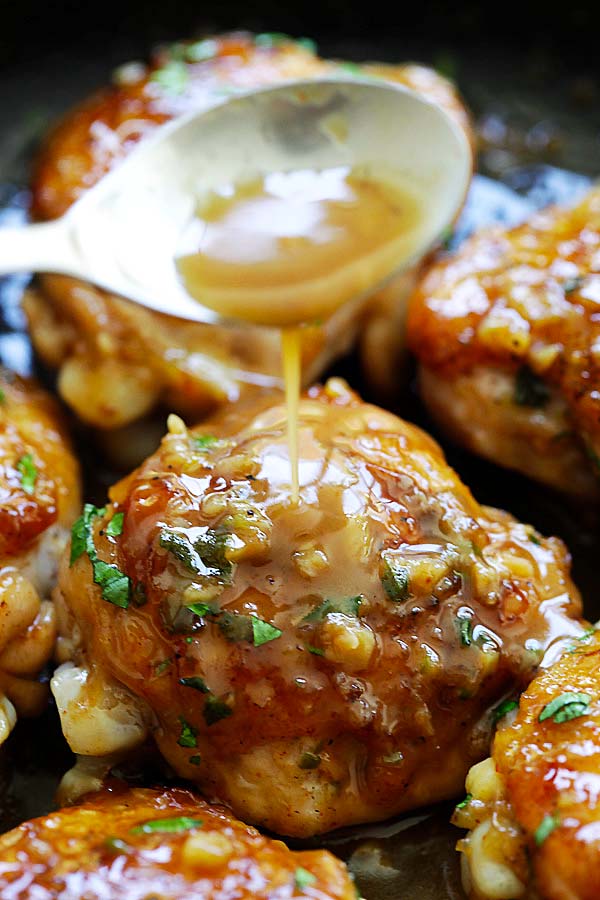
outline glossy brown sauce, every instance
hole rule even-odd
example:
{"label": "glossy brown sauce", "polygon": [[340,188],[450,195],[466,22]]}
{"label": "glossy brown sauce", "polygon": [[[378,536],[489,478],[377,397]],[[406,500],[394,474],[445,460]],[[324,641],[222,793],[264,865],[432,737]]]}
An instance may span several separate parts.
{"label": "glossy brown sauce", "polygon": [[328,317],[341,305],[374,288],[414,251],[423,220],[422,208],[415,194],[389,181],[375,179],[362,170],[341,166],[334,168],[273,173],[241,184],[227,184],[205,197],[182,240],[177,266],[188,294],[224,317],[282,328],[282,352],[288,414],[292,503],[298,502],[297,408],[300,388],[301,334],[295,327]]}

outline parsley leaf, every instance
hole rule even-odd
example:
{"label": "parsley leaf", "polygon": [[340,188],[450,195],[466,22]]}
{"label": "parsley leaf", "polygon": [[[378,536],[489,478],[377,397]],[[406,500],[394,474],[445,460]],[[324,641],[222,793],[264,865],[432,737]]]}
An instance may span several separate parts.
{"label": "parsley leaf", "polygon": [[116,837],[107,837],[104,843],[104,846],[106,850],[114,855],[127,855],[132,852],[133,848],[123,840]]}
{"label": "parsley leaf", "polygon": [[327,599],[304,617],[303,622],[315,622],[323,620],[328,615],[334,613],[340,613],[352,617],[358,617],[360,605],[363,599],[361,595],[337,599]]}
{"label": "parsley leaf", "polygon": [[232,564],[226,557],[226,552],[230,537],[228,533],[212,529],[208,529],[192,543],[187,534],[163,526],[159,535],[159,545],[168,551],[188,569],[196,574],[208,577],[214,577],[228,583],[231,579],[232,569]]}
{"label": "parsley leaf", "polygon": [[248,616],[241,614],[224,611],[217,615],[217,622],[220,629],[226,639],[231,642],[247,641],[257,647],[276,639],[282,635],[282,631],[269,623],[252,614]]}
{"label": "parsley leaf", "polygon": [[190,765],[199,766],[201,763],[201,756],[198,754],[190,756],[190,757],[188,761]]}
{"label": "parsley leaf", "polygon": [[105,508],[99,508],[87,502],[84,506],[82,514],[76,521],[72,527],[71,538],[70,565],[72,566],[86,551],[90,557],[96,554],[91,530],[92,520],[105,514]]}
{"label": "parsley leaf", "polygon": [[409,595],[409,584],[410,580],[408,568],[395,559],[383,556],[382,559],[382,566],[381,579],[383,587],[389,599],[395,602],[405,601]]}
{"label": "parsley leaf", "polygon": [[232,715],[233,711],[230,706],[210,693],[204,704],[203,714],[206,724],[210,726],[223,719],[227,718]]}
{"label": "parsley leaf", "polygon": [[519,703],[515,700],[507,699],[501,703],[492,710],[492,720],[495,725],[498,722],[511,711],[518,708]]}
{"label": "parsley leaf", "polygon": [[118,512],[111,519],[106,528],[106,534],[111,537],[117,537],[121,535],[123,530],[124,512]]}
{"label": "parsley leaf", "polygon": [[218,438],[209,434],[203,435],[191,435],[191,439],[194,449],[201,450],[207,450],[211,448],[219,442]]}
{"label": "parsley leaf", "polygon": [[560,825],[560,821],[556,815],[546,814],[538,827],[534,833],[534,840],[537,846],[541,846],[554,830]]}
{"label": "parsley leaf", "polygon": [[473,798],[471,793],[467,793],[464,799],[458,803],[457,803],[455,808],[458,810],[466,808],[469,804]]}
{"label": "parsley leaf", "polygon": [[473,628],[471,619],[466,617],[459,617],[457,620],[460,642],[463,647],[471,646],[473,637]]}
{"label": "parsley leaf", "polygon": [[70,557],[71,566],[86,552],[92,564],[94,583],[100,586],[103,599],[121,608],[128,609],[131,593],[131,582],[129,576],[120,571],[116,565],[107,563],[98,558],[94,544],[92,527],[93,519],[105,514],[105,508],[98,508],[90,504],[85,504],[82,516],[73,524]]}
{"label": "parsley leaf", "polygon": [[550,390],[543,380],[533,373],[528,366],[522,366],[518,371],[516,376],[515,383],[514,400],[517,405],[529,407],[542,407],[546,404],[550,397]]}
{"label": "parsley leaf", "polygon": [[130,830],[132,834],[173,833],[180,833],[201,827],[204,824],[202,820],[185,816],[170,818],[150,820]]}
{"label": "parsley leaf", "polygon": [[315,883],[317,879],[316,876],[302,867],[298,867],[295,872],[294,881],[296,889],[301,890]]}
{"label": "parsley leaf", "polygon": [[181,727],[181,731],[180,736],[177,742],[181,747],[192,748],[197,748],[197,742],[196,738],[197,734],[197,730],[191,725],[180,715],[179,720]]}
{"label": "parsley leaf", "polygon": [[580,693],[566,692],[550,701],[542,710],[538,717],[538,721],[542,722],[548,719],[552,718],[556,724],[560,724],[565,722],[587,714],[589,712],[590,696],[584,693]]}
{"label": "parsley leaf", "polygon": [[253,642],[255,647],[257,647],[281,637],[282,631],[269,623],[254,616],[251,616],[252,620]]}
{"label": "parsley leaf", "polygon": [[184,686],[192,688],[199,691],[203,693],[209,693],[209,689],[206,684],[203,678],[196,676],[192,676],[190,677],[183,677],[179,679],[179,683]]}
{"label": "parsley leaf", "polygon": [[34,494],[35,487],[38,475],[38,472],[33,460],[32,453],[26,453],[17,462],[17,469],[20,473],[21,477],[21,485],[25,493],[30,496]]}

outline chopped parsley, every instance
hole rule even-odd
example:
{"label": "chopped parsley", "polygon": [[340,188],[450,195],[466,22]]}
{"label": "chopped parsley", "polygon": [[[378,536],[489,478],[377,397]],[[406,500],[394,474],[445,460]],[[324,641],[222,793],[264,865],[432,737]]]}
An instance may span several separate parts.
{"label": "chopped parsley", "polygon": [[304,617],[303,622],[315,622],[322,621],[328,614],[338,613],[352,617],[358,617],[359,613],[360,605],[363,599],[361,595],[337,599],[327,599]]}
{"label": "chopped parsley", "polygon": [[173,658],[171,657],[165,659],[158,663],[154,664],[154,671],[155,675],[159,676],[163,674],[170,668],[173,662]]}
{"label": "chopped parsley", "polygon": [[309,653],[314,655],[323,657],[325,655],[325,651],[321,648],[308,644],[304,644]]}
{"label": "chopped parsley", "polygon": [[247,641],[257,647],[276,639],[282,635],[282,631],[269,623],[253,615],[246,615],[224,611],[216,616],[218,626],[227,640],[234,642]]}
{"label": "chopped parsley", "polygon": [[473,798],[471,793],[467,793],[464,799],[458,803],[457,803],[455,809],[460,810],[466,808],[470,803]]}
{"label": "chopped parsley", "polygon": [[569,294],[580,289],[584,282],[584,278],[581,276],[576,276],[566,280],[563,284],[563,289],[565,294]]}
{"label": "chopped parsley", "polygon": [[397,765],[404,761],[404,755],[399,751],[395,751],[383,757],[383,762],[389,765]]}
{"label": "chopped parsley", "polygon": [[589,695],[582,693],[567,692],[547,703],[538,716],[538,721],[542,722],[548,719],[552,719],[555,723],[560,724],[585,715],[589,712],[589,707],[591,699]]}
{"label": "chopped parsley", "polygon": [[389,557],[382,557],[382,570],[381,579],[383,587],[389,599],[395,602],[405,601],[409,595],[409,583],[410,581],[408,568],[400,563],[396,560]]}
{"label": "chopped parsley", "polygon": [[219,442],[218,438],[209,434],[203,435],[192,435],[191,439],[194,449],[201,450],[207,450],[211,448]]}
{"label": "chopped parsley", "polygon": [[125,610],[129,605],[131,593],[131,582],[129,576],[120,571],[116,565],[107,563],[98,558],[93,539],[93,519],[105,514],[105,508],[98,508],[90,504],[85,504],[83,512],[79,519],[73,524],[70,557],[71,566],[86,552],[93,567],[93,581],[100,587],[103,599]]}
{"label": "chopped parsley", "polygon": [[550,397],[550,389],[538,376],[534,374],[528,366],[522,366],[518,371],[516,376],[515,383],[514,400],[517,405],[528,407],[543,407],[548,401]]}
{"label": "chopped parsley", "polygon": [[175,834],[180,833],[201,827],[204,821],[186,816],[169,818],[150,820],[130,830],[132,834],[141,834],[164,833]]}
{"label": "chopped parsley", "polygon": [[302,867],[298,867],[295,872],[294,879],[295,889],[302,890],[316,882],[316,876]]}
{"label": "chopped parsley", "polygon": [[471,618],[459,617],[457,620],[457,624],[461,646],[466,647],[471,646],[473,639],[473,628]]}
{"label": "chopped parsley", "polygon": [[270,49],[284,44],[293,43],[303,48],[314,55],[317,51],[317,44],[311,39],[306,37],[294,38],[287,34],[283,33],[274,32],[272,33],[260,33],[255,36],[255,46]]}
{"label": "chopped parsley", "polygon": [[172,60],[164,66],[154,71],[150,77],[150,81],[158,85],[160,89],[166,93],[177,95],[184,93],[189,83],[189,74],[186,64],[180,60]]}
{"label": "chopped parsley", "polygon": [[319,755],[309,751],[307,751],[302,753],[298,764],[301,769],[308,770],[317,769],[321,762],[321,758]]}
{"label": "chopped parsley", "polygon": [[106,534],[111,537],[117,537],[121,535],[123,530],[124,512],[117,512],[112,518],[108,524],[105,531]]}
{"label": "chopped parsley", "polygon": [[177,742],[181,747],[192,748],[197,748],[197,730],[182,717],[180,715],[179,720],[181,727],[181,732]]}
{"label": "chopped parsley", "polygon": [[528,537],[530,542],[537,546],[541,546],[541,541],[539,537],[533,532],[529,532]]}
{"label": "chopped parsley", "polygon": [[34,494],[38,473],[31,453],[26,453],[17,462],[17,469],[21,476],[21,485],[24,492],[30,496]]}
{"label": "chopped parsley", "polygon": [[228,533],[220,530],[208,529],[202,535],[192,542],[185,533],[180,533],[173,529],[162,527],[159,537],[159,545],[168,551],[188,569],[196,574],[216,578],[227,583],[231,580],[232,565],[226,557],[226,552],[230,537]]}
{"label": "chopped parsley", "polygon": [[537,846],[541,846],[555,829],[560,825],[560,821],[557,816],[550,814],[546,814],[538,827],[534,833],[534,840]]}
{"label": "chopped parsley", "polygon": [[191,756],[188,761],[190,765],[199,766],[201,763],[201,756],[198,754]]}
{"label": "chopped parsley", "polygon": [[251,616],[252,621],[253,641],[255,647],[257,647],[281,637],[282,631],[269,623],[254,616]]}
{"label": "chopped parsley", "polygon": [[209,693],[204,705],[203,714],[206,724],[210,726],[232,715],[233,711],[228,704]]}
{"label": "chopped parsley", "polygon": [[130,854],[133,848],[123,840],[119,838],[111,836],[105,839],[104,846],[106,850],[114,855],[126,855]]}
{"label": "chopped parsley", "polygon": [[189,677],[183,677],[179,679],[179,683],[184,686],[192,688],[203,693],[209,693],[209,689],[206,684],[203,678],[196,676]]}
{"label": "chopped parsley", "polygon": [[516,700],[508,699],[503,701],[493,709],[491,714],[493,723],[496,724],[505,716],[510,712],[518,708],[518,703]]}
{"label": "chopped parsley", "polygon": [[202,602],[195,602],[186,605],[187,610],[188,609],[196,615],[200,617],[204,617],[208,615],[218,615],[219,610],[216,606]]}

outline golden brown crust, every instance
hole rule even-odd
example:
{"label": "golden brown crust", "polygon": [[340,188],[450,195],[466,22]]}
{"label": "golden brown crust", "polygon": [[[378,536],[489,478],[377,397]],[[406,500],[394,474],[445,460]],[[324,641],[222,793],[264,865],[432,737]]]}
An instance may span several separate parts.
{"label": "golden brown crust", "polygon": [[[486,753],[490,724],[486,711],[507,691],[528,683],[546,643],[581,607],[570,578],[564,546],[555,539],[544,540],[503,512],[481,508],[444,460],[438,446],[420,430],[360,400],[341,383],[332,381],[324,388],[312,389],[301,405],[301,503],[290,507],[285,410],[275,398],[222,415],[207,426],[213,439],[199,440],[174,419],[159,452],[111,492],[112,506],[92,524],[98,556],[129,576],[127,610],[103,600],[85,553],[70,568],[65,560],[60,582],[60,604],[70,611],[61,628],[66,638],[76,621],[83,645],[71,652],[76,663],[106,681],[127,686],[146,718],[150,709],[160,723],[154,738],[174,769],[233,806],[237,814],[286,834],[311,834],[354,822],[378,819],[456,793],[469,765]],[[106,535],[107,522],[118,512],[124,512],[123,534],[115,539]],[[70,721],[69,704],[56,692],[64,723]]]}
{"label": "golden brown crust", "polygon": [[[67,277],[44,275],[24,301],[35,347],[47,364],[60,369],[58,385],[62,396],[81,418],[100,428],[116,428],[138,419],[160,403],[198,421],[208,411],[256,391],[256,387],[280,385],[279,336],[268,329],[226,328],[181,322],[138,307]],[[339,71],[339,64],[321,59],[301,45],[290,40],[267,46],[244,33],[202,41],[202,46],[178,44],[159,53],[141,72],[96,94],[68,115],[49,137],[38,160],[32,183],[34,216],[41,219],[55,218],[63,212],[156,126],[202,105],[214,92]],[[304,382],[311,383],[335,357],[347,351],[355,339],[359,325],[355,312],[342,310],[328,324],[307,329],[304,336]],[[385,66],[371,65],[365,71],[416,89],[440,104],[470,134],[467,115],[452,86],[438,74],[417,65]],[[209,54],[203,62],[189,62],[194,54]]]}
{"label": "golden brown crust", "polygon": [[326,851],[291,852],[282,842],[264,838],[254,829],[237,822],[224,808],[211,807],[190,791],[177,788],[166,790],[130,789],[114,786],[111,790],[91,796],[84,804],[27,822],[0,838],[0,893],[15,900],[58,897],[84,897],[90,900],[143,900],[152,896],[167,900],[236,900],[317,897],[327,900],[354,900],[356,893],[344,865]]}
{"label": "golden brown crust", "polygon": [[[474,449],[506,465],[527,470],[519,461],[519,449],[523,434],[523,408],[532,412],[526,427],[534,443],[539,441],[538,456],[565,454],[564,470],[575,453],[575,441],[586,454],[590,473],[600,474],[600,274],[600,190],[595,188],[573,209],[552,208],[537,214],[524,225],[508,230],[495,229],[473,236],[456,255],[439,261],[424,278],[412,299],[409,320],[409,342],[430,381],[444,382],[449,391],[470,379],[477,391],[477,372],[484,370],[499,377],[516,379],[506,405],[515,409],[514,435],[506,428],[507,416],[497,417],[494,410],[495,398],[482,396],[477,423],[487,423],[488,441],[470,440]],[[548,439],[534,414],[556,398],[563,404],[553,441]],[[438,415],[461,440],[467,441],[471,423],[447,401]],[[583,494],[579,480],[570,478],[542,460],[537,478]],[[587,492],[594,493],[593,480],[589,475]],[[498,447],[494,446],[497,427]],[[436,412],[433,397],[428,397]]]}

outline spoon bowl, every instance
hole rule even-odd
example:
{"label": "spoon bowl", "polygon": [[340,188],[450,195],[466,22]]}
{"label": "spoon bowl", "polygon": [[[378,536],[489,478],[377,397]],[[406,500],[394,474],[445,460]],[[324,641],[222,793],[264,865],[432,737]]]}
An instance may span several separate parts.
{"label": "spoon bowl", "polygon": [[422,222],[409,250],[402,258],[390,257],[377,284],[356,283],[356,295],[365,295],[425,253],[453,221],[464,199],[472,172],[471,150],[463,131],[436,105],[402,86],[374,80],[332,77],[318,80],[304,80],[220,98],[207,107],[160,127],[121,163],[78,200],[62,218],[50,223],[0,231],[0,274],[23,270],[53,272],[74,276],[154,310],[188,320],[215,322],[224,317],[190,297],[180,280],[175,263],[181,237],[194,215],[200,198],[221,186],[263,176],[275,171],[318,170],[339,166],[358,167],[365,173],[410,188],[422,207]]}

